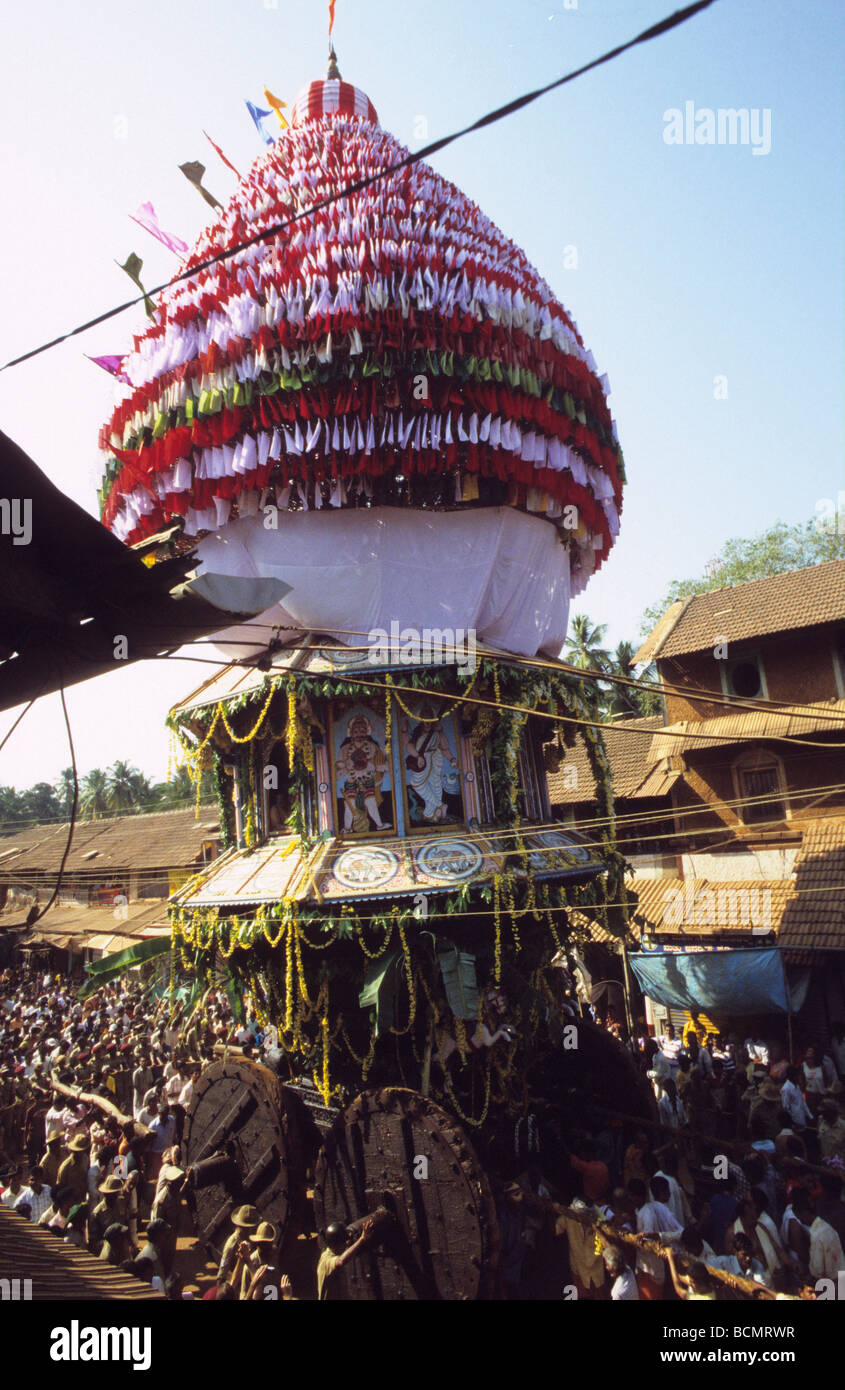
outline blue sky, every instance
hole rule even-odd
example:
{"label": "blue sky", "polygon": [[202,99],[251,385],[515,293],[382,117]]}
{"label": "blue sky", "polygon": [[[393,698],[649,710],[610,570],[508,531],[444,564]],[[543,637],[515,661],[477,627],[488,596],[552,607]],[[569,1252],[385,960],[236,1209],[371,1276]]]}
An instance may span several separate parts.
{"label": "blue sky", "polygon": [[[845,12],[839,0],[719,0],[701,16],[435,156],[434,166],[468,193],[526,252],[573,315],[600,368],[607,373],[629,477],[620,541],[575,608],[608,625],[611,642],[637,636],[642,610],[659,599],[673,578],[698,574],[729,537],[812,516],[818,501],[843,489],[844,105]],[[205,128],[243,173],[262,148],[242,101],[261,100],[264,83],[288,101],[325,67],[327,6],[320,0],[190,0],[74,6],[43,0],[4,14],[5,78],[0,97],[0,160],[4,213],[0,228],[0,358],[4,361],[128,297],[132,287],[113,262],[137,251],[149,284],[169,278],[178,263],[126,215],[152,200],[164,227],[191,242],[204,224],[207,209],[176,166],[193,158],[207,164],[209,187],[225,202],[235,183],[202,136]],[[401,0],[337,0],[335,37],[342,75],[367,90],[385,127],[414,148],[422,117],[433,140],[633,36],[672,10],[672,0],[578,0],[574,9],[557,0]],[[111,381],[82,355],[121,352],[140,320],[132,312],[0,376],[0,424],[64,490],[94,513],[98,428],[111,409]],[[167,708],[206,674],[201,665],[147,663],[73,688],[68,696],[81,773],[125,756],[156,778],[165,775]],[[0,782],[20,786],[54,777],[68,761],[57,695],[36,705],[0,755]],[[663,114],[690,101],[701,108],[770,111],[771,151],[757,156],[748,145],[668,145]],[[726,378],[727,398],[716,398],[715,378]]]}

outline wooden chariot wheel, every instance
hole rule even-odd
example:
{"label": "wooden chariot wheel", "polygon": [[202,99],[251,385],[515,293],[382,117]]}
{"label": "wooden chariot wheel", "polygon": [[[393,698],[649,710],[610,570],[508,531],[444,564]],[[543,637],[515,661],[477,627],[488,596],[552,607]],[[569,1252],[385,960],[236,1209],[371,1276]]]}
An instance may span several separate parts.
{"label": "wooden chariot wheel", "polygon": [[320,1237],[332,1221],[355,1227],[370,1213],[378,1212],[376,1238],[344,1267],[349,1298],[364,1300],[472,1300],[492,1296],[498,1256],[498,1226],[491,1187],[465,1132],[447,1112],[417,1092],[393,1087],[363,1093],[345,1110],[327,1136],[317,1161],[314,1189],[315,1220]]}
{"label": "wooden chariot wheel", "polygon": [[260,1220],[272,1222],[279,1230],[279,1245],[296,1230],[304,1192],[296,1131],[284,1091],[274,1073],[262,1065],[238,1056],[227,1056],[206,1066],[197,1082],[186,1117],[183,1139],[186,1165],[196,1167],[190,1195],[198,1236],[216,1257],[231,1230],[229,1219],[234,1208],[248,1204],[255,1206]]}

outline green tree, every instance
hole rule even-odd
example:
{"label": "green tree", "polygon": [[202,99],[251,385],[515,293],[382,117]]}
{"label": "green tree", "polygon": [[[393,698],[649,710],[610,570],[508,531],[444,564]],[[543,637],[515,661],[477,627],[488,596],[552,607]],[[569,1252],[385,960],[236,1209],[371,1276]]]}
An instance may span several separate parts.
{"label": "green tree", "polygon": [[135,808],[136,802],[136,783],[137,769],[124,760],[116,760],[106,774],[106,786],[109,809],[116,812],[124,812]]}
{"label": "green tree", "polygon": [[56,796],[61,815],[69,816],[72,808],[74,787],[74,778],[73,769],[69,767],[62,770],[55,784]]}
{"label": "green tree", "polygon": [[835,517],[831,525],[826,523],[831,519],[818,518],[791,525],[779,522],[759,535],[749,538],[734,538],[726,542],[722,552],[707,566],[707,574],[699,578],[673,581],[663,599],[645,611],[641,627],[643,635],[649,633],[672,602],[698,594],[751,581],[845,557],[845,531],[838,531]]}
{"label": "green tree", "polygon": [[17,792],[15,788],[8,786],[0,786],[0,833],[9,833],[18,826],[25,817],[25,804],[22,793]]}
{"label": "green tree", "polygon": [[60,815],[60,806],[53,786],[46,782],[39,782],[22,794],[23,810],[23,819],[28,820],[34,823],[58,819]]}
{"label": "green tree", "polygon": [[569,664],[581,670],[608,670],[611,663],[610,653],[602,646],[607,629],[607,624],[594,625],[586,615],[576,615],[572,621],[566,651],[566,659]]}
{"label": "green tree", "polygon": [[79,813],[83,819],[95,819],[105,817],[112,810],[109,793],[109,779],[107,773],[101,769],[94,769],[86,775],[81,784],[80,790]]}
{"label": "green tree", "polygon": [[[605,704],[606,715],[610,718],[627,717],[632,718],[663,713],[662,699],[658,694],[633,687],[615,683],[610,685]],[[624,640],[618,643],[610,663],[610,673],[630,680],[657,681],[656,668],[652,664],[643,671],[637,671],[632,663],[637,650],[632,643]]]}
{"label": "green tree", "polygon": [[180,766],[173,771],[170,781],[157,784],[155,788],[160,806],[168,808],[192,804],[197,791],[186,766]]}

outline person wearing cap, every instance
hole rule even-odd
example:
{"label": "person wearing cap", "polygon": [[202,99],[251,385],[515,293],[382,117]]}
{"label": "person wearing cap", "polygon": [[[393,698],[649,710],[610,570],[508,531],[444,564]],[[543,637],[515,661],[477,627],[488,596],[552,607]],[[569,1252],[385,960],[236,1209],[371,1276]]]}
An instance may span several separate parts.
{"label": "person wearing cap", "polygon": [[320,1254],[317,1269],[318,1301],[337,1301],[346,1299],[348,1295],[343,1269],[369,1242],[375,1229],[375,1222],[370,1218],[364,1221],[359,1238],[353,1243],[349,1244],[349,1232],[346,1226],[338,1222],[330,1223],[325,1232],[326,1247]]}
{"label": "person wearing cap", "polygon": [[22,1191],[21,1168],[16,1165],[10,1165],[0,1175],[0,1203],[13,1209]]}
{"label": "person wearing cap", "polygon": [[63,1144],[63,1131],[57,1128],[50,1128],[47,1133],[46,1148],[39,1165],[42,1170],[45,1181],[50,1188],[57,1183],[59,1170],[66,1156]]}
{"label": "person wearing cap", "polygon": [[73,1194],[74,1204],[87,1202],[88,1194],[88,1178],[90,1141],[87,1135],[79,1133],[73,1136],[68,1143],[68,1156],[58,1168],[57,1185],[69,1187]]}
{"label": "person wearing cap", "polygon": [[233,1211],[231,1218],[234,1229],[224,1245],[218,1271],[218,1280],[226,1279],[233,1283],[233,1275],[238,1258],[239,1248],[247,1239],[248,1235],[257,1228],[259,1222],[258,1213],[253,1205],[243,1205]]}
{"label": "person wearing cap", "polygon": [[270,1222],[261,1222],[248,1239],[251,1251],[243,1271],[240,1298],[245,1301],[268,1301],[276,1298],[279,1290],[284,1301],[292,1299],[291,1280],[286,1276],[282,1276],[274,1260],[278,1238],[276,1227]]}
{"label": "person wearing cap", "polygon": [[113,1175],[109,1175],[98,1186],[99,1200],[91,1212],[89,1219],[89,1246],[92,1252],[97,1254],[108,1227],[115,1222],[127,1223],[128,1213],[128,1204],[125,1194],[125,1183]]}

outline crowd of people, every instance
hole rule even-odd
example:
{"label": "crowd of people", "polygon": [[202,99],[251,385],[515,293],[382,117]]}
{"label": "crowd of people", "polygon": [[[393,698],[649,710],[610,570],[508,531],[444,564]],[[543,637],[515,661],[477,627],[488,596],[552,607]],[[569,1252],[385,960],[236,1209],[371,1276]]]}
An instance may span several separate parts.
{"label": "crowd of people", "polygon": [[[190,1228],[184,1200],[194,1175],[182,1166],[180,1145],[185,1116],[197,1077],[218,1043],[234,1043],[248,1053],[265,1044],[270,1055],[275,1039],[263,1037],[254,1018],[237,1023],[225,993],[210,993],[201,1014],[182,1024],[178,1004],[171,1017],[170,1000],[151,1001],[137,985],[121,980],[105,985],[83,1001],[65,978],[20,965],[0,974],[0,1201],[64,1241],[132,1274],[169,1298],[187,1297],[174,1261],[178,1237]],[[246,1231],[253,1272],[267,1262],[257,1258],[276,1240],[275,1230]],[[279,1279],[273,1296],[288,1296]]]}
{"label": "crowd of people", "polygon": [[[667,1031],[655,1040],[644,1030],[629,1046],[656,1099],[653,1120],[594,1110],[590,1130],[545,1117],[538,1126],[529,1116],[521,1130],[522,1171],[497,1186],[500,1237],[499,1288],[506,1298],[561,1297],[620,1300],[746,1296],[755,1286],[781,1296],[818,1297],[821,1282],[845,1272],[845,1027],[833,1025],[828,1049],[809,1043],[793,1063],[777,1039]],[[218,1267],[206,1290],[186,1287],[176,1259],[177,1241],[192,1231],[187,1201],[197,1174],[181,1159],[183,1127],[200,1071],[222,1042],[275,1066],[281,1056],[273,1027],[262,1031],[253,1015],[237,1022],[225,992],[212,992],[188,1021],[126,979],[108,983],[82,1001],[62,977],[19,966],[0,973],[0,1202],[60,1239],[124,1270],[171,1299],[291,1299],[291,1279],[278,1265],[279,1232],[249,1204],[235,1207]],[[371,1219],[354,1228],[328,1227],[316,1271],[317,1296],[325,1301],[347,1297],[345,1269],[379,1234]]]}
{"label": "crowd of people", "polygon": [[643,1029],[630,1048],[655,1094],[657,1119],[637,1124],[619,1114],[597,1115],[593,1126],[546,1145],[500,1196],[504,1288],[510,1297],[530,1297],[551,1264],[567,1296],[611,1301],[751,1297],[756,1287],[780,1297],[836,1297],[845,1264],[845,1027],[834,1023],[828,1049],[808,1043],[794,1064],[779,1039],[698,1034],[692,1027],[682,1038],[671,1025],[655,1040]]}

